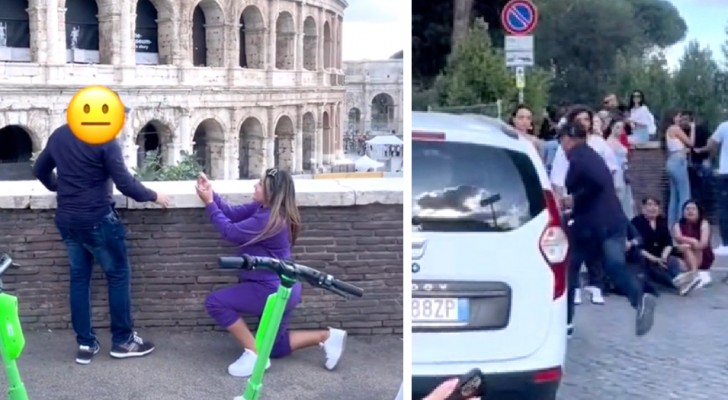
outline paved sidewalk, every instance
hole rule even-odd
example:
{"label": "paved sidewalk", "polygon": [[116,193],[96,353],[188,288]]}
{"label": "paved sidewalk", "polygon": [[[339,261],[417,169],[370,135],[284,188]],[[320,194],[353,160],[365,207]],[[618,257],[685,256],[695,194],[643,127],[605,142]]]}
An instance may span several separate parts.
{"label": "paved sidewalk", "polygon": [[[114,360],[108,355],[109,347],[108,331],[99,331],[102,341],[102,350],[88,367],[75,364],[75,342],[71,331],[26,332],[27,347],[19,365],[31,400],[231,400],[242,392],[246,379],[229,377],[226,367],[240,355],[238,348],[224,332],[209,332],[174,333],[144,330],[139,334],[157,344],[156,352],[144,359]],[[325,356],[322,350],[315,348],[304,350],[282,360],[274,360],[266,376],[263,399],[288,400],[340,399],[357,400],[394,400],[402,379],[402,339],[394,336],[358,337],[348,338],[346,351],[336,371],[327,371],[323,365]],[[5,392],[6,384],[4,374],[0,379],[0,389]]]}
{"label": "paved sidewalk", "polygon": [[[713,273],[713,286],[697,290],[687,297],[665,294],[658,299],[654,329],[642,339],[634,336],[634,312],[624,297],[609,296],[605,306],[591,305],[588,300],[577,308],[575,320],[576,330],[574,338],[569,341],[568,358],[563,385],[559,393],[559,400],[620,400],[624,399],[657,400],[675,399],[706,400],[725,398],[726,375],[728,370],[728,285],[719,282],[726,272]],[[725,258],[719,266],[726,267]]]}

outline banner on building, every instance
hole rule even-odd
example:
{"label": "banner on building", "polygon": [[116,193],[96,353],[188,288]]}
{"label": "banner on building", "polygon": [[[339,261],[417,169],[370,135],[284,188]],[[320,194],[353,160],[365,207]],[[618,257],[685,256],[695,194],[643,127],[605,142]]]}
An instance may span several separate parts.
{"label": "banner on building", "polygon": [[135,36],[135,40],[136,52],[145,53],[158,53],[158,31],[155,26],[155,28],[143,28],[137,27]]}

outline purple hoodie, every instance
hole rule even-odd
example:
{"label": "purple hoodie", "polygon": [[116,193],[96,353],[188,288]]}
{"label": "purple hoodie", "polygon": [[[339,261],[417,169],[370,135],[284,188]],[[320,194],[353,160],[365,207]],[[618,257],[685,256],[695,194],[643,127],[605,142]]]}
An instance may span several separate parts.
{"label": "purple hoodie", "polygon": [[[291,253],[291,243],[288,229],[284,228],[274,235],[263,240],[247,246],[245,244],[257,236],[266,226],[270,217],[270,209],[263,207],[261,203],[255,201],[250,203],[237,206],[229,206],[217,193],[213,193],[213,202],[206,207],[211,222],[224,239],[238,246],[237,255],[246,255],[271,257],[279,259],[290,259]],[[241,280],[256,281],[264,281],[279,280],[278,274],[267,270],[259,270],[247,271],[243,270],[240,274]]]}

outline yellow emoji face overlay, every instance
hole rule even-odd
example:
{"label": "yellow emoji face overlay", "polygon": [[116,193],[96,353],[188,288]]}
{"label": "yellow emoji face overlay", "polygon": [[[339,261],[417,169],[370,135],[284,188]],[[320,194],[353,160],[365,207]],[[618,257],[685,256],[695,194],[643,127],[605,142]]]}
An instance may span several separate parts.
{"label": "yellow emoji face overlay", "polygon": [[76,93],[69,103],[67,110],[67,121],[70,129],[78,139],[86,143],[96,145],[107,143],[114,140],[123,127],[125,120],[125,108],[118,95],[108,88],[101,86],[89,86]]}

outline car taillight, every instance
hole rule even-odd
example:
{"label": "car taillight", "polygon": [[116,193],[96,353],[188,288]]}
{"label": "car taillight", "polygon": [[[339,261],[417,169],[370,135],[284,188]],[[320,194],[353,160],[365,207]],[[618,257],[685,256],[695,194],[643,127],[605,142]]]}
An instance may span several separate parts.
{"label": "car taillight", "polygon": [[567,281],[567,269],[569,249],[568,237],[562,226],[560,212],[554,195],[551,191],[545,190],[544,195],[547,210],[549,217],[548,223],[540,238],[539,245],[540,250],[545,260],[551,267],[554,277],[553,299],[557,299],[563,295],[566,289]]}
{"label": "car taillight", "polygon": [[444,133],[434,132],[412,131],[412,141],[446,141],[446,136]]}
{"label": "car taillight", "polygon": [[533,378],[534,383],[539,384],[555,382],[559,381],[562,377],[562,369],[559,367],[539,371],[534,374],[534,380]]}

